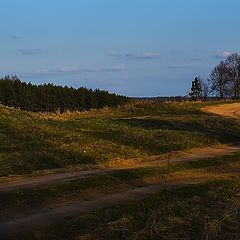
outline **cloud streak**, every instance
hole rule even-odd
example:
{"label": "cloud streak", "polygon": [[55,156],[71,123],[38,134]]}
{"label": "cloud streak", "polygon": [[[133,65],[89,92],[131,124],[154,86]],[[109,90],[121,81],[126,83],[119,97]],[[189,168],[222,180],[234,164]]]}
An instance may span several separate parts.
{"label": "cloud streak", "polygon": [[72,66],[64,67],[57,69],[43,69],[37,70],[32,74],[39,75],[52,75],[56,74],[79,73],[96,73],[113,72],[117,72],[124,71],[126,68],[126,66],[122,64],[117,65],[112,67],[102,68],[84,68]]}
{"label": "cloud streak", "polygon": [[27,55],[25,56],[32,55],[37,55],[42,53],[42,50],[38,48],[34,48],[36,49],[21,49],[17,50],[23,55]]}
{"label": "cloud streak", "polygon": [[190,69],[195,68],[193,66],[189,66],[185,65],[187,66],[181,65],[171,65],[167,67],[170,69]]}
{"label": "cloud streak", "polygon": [[49,72],[58,73],[77,73],[84,72],[88,73],[95,72],[111,72],[122,71],[126,69],[125,65],[121,64],[115,66],[107,68],[89,68],[71,67],[62,67],[61,69],[49,70],[47,71]]}
{"label": "cloud streak", "polygon": [[145,60],[158,59],[160,56],[160,54],[156,52],[148,52],[141,54],[130,53],[120,54],[114,52],[110,52],[109,51],[108,56],[116,58],[121,58],[137,60]]}

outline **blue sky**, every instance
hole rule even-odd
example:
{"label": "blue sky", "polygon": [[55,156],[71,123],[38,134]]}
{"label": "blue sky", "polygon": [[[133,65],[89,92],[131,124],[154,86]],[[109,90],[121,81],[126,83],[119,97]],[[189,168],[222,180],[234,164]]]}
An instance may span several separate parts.
{"label": "blue sky", "polygon": [[23,80],[38,84],[46,82],[77,87],[83,86],[103,89],[121,94],[132,96],[156,96],[185,95],[189,90],[193,78],[197,75],[207,78],[212,69],[216,64],[230,53],[240,52],[240,33],[239,29],[240,17],[239,11],[240,7],[240,0],[100,0],[1,0],[0,5],[0,76],[16,74]]}

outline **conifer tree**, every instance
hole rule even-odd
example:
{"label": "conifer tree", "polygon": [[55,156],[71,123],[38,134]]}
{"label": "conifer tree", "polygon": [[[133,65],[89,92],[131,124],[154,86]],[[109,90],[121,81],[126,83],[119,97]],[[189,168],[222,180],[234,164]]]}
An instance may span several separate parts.
{"label": "conifer tree", "polygon": [[115,106],[123,104],[130,100],[127,97],[109,93],[98,89],[94,91],[94,90],[81,87],[81,88],[76,89],[69,87],[56,86],[52,84],[34,85],[30,83],[21,82],[16,76],[13,77],[8,76],[0,79],[0,103],[9,106],[18,107],[22,109],[31,111],[52,112],[61,111],[59,112],[70,111],[77,111],[88,110],[92,108],[101,108],[107,106]]}
{"label": "conifer tree", "polygon": [[202,91],[200,82],[198,78],[199,77],[195,77],[195,78],[192,82],[191,92],[189,94],[192,99],[196,101],[201,99],[201,93]]}

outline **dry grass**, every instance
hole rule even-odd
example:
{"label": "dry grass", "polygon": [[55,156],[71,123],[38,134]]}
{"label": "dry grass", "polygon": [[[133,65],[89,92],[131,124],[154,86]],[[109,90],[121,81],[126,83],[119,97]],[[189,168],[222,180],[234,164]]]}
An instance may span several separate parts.
{"label": "dry grass", "polygon": [[26,112],[16,109],[0,106],[0,134],[2,141],[0,148],[0,176],[32,174],[35,171],[53,169],[67,168],[70,166],[115,166],[119,165],[126,166],[132,165],[135,162],[150,158],[154,155],[168,154],[176,151],[180,151],[197,147],[203,147],[223,142],[237,141],[239,137],[239,127],[237,123],[231,120],[227,120],[207,114],[204,114],[198,109],[204,104],[200,103],[153,103],[146,102],[142,103],[135,103],[122,107],[111,109],[108,108],[97,111],[93,110],[89,112],[77,113],[53,114],[39,114]]}

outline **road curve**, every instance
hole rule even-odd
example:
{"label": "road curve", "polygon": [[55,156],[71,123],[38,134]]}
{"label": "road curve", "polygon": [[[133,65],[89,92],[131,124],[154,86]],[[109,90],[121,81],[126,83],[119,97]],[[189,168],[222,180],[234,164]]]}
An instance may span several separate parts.
{"label": "road curve", "polygon": [[231,104],[227,103],[217,106],[211,106],[204,108],[203,107],[203,111],[215,114],[222,115],[220,116],[235,118],[240,120],[240,103],[233,103]]}

